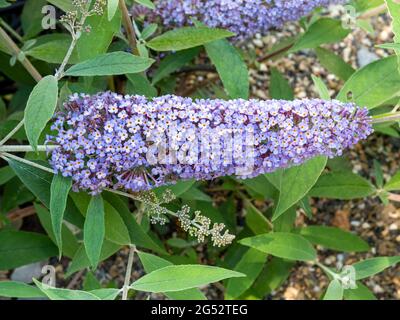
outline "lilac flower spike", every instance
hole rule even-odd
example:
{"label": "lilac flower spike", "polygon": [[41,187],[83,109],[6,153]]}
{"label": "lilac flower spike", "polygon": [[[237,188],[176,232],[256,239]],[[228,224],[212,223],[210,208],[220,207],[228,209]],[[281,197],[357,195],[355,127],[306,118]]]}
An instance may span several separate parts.
{"label": "lilac flower spike", "polygon": [[236,34],[238,39],[249,38],[258,33],[264,34],[269,30],[275,28],[280,28],[285,22],[292,21],[296,21],[312,12],[316,7],[325,7],[331,4],[339,4],[345,2],[345,0],[155,0],[156,11],[145,10],[141,7],[135,4],[134,9],[137,15],[143,13],[152,21],[156,21],[160,17],[164,26],[169,27],[182,26],[191,24],[191,19],[195,18],[204,23],[210,27],[217,27],[228,29]]}
{"label": "lilac flower spike", "polygon": [[208,180],[227,175],[236,175],[240,178],[250,178],[282,168],[300,164],[313,157],[321,155],[332,157],[342,154],[343,150],[351,147],[373,132],[367,110],[348,103],[315,99],[290,101],[278,100],[263,101],[257,100],[195,100],[171,95],[159,97],[149,100],[142,96],[125,96],[107,92],[94,95],[73,95],[65,105],[65,111],[57,115],[52,128],[58,134],[48,137],[48,142],[61,146],[52,152],[50,162],[55,171],[74,178],[73,190],[86,190],[95,195],[107,187],[137,192],[187,179]]}

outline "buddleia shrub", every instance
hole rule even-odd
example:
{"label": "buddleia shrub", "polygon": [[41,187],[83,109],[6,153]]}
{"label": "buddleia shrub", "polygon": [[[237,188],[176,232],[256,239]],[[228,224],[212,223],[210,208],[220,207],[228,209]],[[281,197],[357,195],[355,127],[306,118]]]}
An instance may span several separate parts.
{"label": "buddleia shrub", "polygon": [[[0,281],[0,297],[96,300],[136,299],[157,298],[202,300],[210,297],[208,284],[219,282],[220,299],[264,299],[271,296],[279,298],[279,286],[303,263],[321,269],[330,281],[318,298],[329,300],[377,298],[362,281],[398,263],[400,256],[378,257],[366,240],[353,233],[327,225],[315,225],[313,198],[334,199],[337,206],[345,206],[347,200],[399,202],[399,173],[387,180],[380,163],[367,154],[370,172],[357,175],[346,157],[349,151],[356,155],[377,135],[389,135],[398,139],[398,106],[400,75],[397,42],[400,32],[394,22],[395,43],[379,44],[388,55],[356,70],[328,49],[330,44],[340,42],[355,28],[369,29],[368,19],[385,9],[397,23],[399,7],[395,0],[387,0],[384,6],[375,2],[354,1],[341,9],[343,17],[331,18],[328,5],[343,1],[133,1],[98,0],[52,1],[58,8],[44,7],[41,1],[26,0],[23,5],[1,0],[0,53],[1,86],[0,115],[0,270],[9,270],[15,280],[15,269],[32,263],[52,261],[42,269],[46,274],[28,284],[16,281]],[[309,74],[320,98],[296,99],[287,78],[274,68],[263,87],[272,100],[255,99],[250,92],[249,69],[273,59],[292,58],[299,53],[313,58],[341,80],[339,93],[326,88],[325,80]],[[270,50],[260,49],[257,57],[240,45],[258,35],[266,35],[288,22],[296,23],[301,31],[295,37],[283,39]],[[110,265],[113,254],[127,260],[123,283],[99,282],[97,271]],[[356,262],[338,269],[326,266],[325,249],[352,254]],[[55,277],[57,264],[68,266],[62,282]],[[295,219],[302,215],[306,222],[299,226]]]}

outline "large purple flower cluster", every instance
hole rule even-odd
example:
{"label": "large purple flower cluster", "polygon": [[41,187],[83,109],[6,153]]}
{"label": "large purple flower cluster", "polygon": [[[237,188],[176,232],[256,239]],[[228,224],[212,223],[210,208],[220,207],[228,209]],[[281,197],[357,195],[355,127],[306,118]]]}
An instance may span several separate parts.
{"label": "large purple flower cluster", "polygon": [[373,132],[367,111],[350,103],[342,103],[338,101],[308,100],[285,101],[281,100],[262,101],[258,100],[196,100],[171,95],[159,97],[149,100],[142,96],[124,96],[108,92],[94,95],[73,95],[65,105],[65,111],[57,115],[52,128],[57,134],[48,138],[48,143],[60,145],[52,152],[50,162],[55,171],[73,178],[75,190],[86,190],[95,195],[106,188],[140,191],[186,179],[208,180],[226,175],[237,175],[241,178],[249,178],[300,163],[319,155],[332,157],[341,154],[344,149],[349,148]]}
{"label": "large purple flower cluster", "polygon": [[298,20],[302,17],[307,15],[318,7],[325,7],[331,4],[343,3],[346,0],[157,0],[155,2],[156,6],[156,10],[151,12],[148,10],[147,15],[151,21],[161,18],[163,24],[168,27],[181,26],[191,24],[191,19],[195,18],[204,23],[210,27],[218,27],[228,29],[236,34],[238,39],[249,38],[258,33],[264,34],[269,30],[275,28],[280,28],[285,22]]}

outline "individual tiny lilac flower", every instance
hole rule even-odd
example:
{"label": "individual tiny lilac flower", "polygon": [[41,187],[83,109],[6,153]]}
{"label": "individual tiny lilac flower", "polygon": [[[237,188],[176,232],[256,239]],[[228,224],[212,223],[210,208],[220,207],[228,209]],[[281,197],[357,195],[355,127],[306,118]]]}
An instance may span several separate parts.
{"label": "individual tiny lilac flower", "polygon": [[[333,157],[341,154],[373,132],[367,110],[348,103],[315,99],[290,101],[278,100],[263,101],[238,99],[229,101],[204,99],[195,100],[171,95],[159,97],[149,100],[141,96],[125,96],[107,92],[94,95],[73,95],[65,105],[65,111],[58,114],[52,127],[57,134],[48,137],[48,142],[59,145],[52,153],[50,162],[55,172],[72,177],[74,190],[85,190],[94,195],[108,187],[137,192],[187,179],[208,180],[223,176],[236,175],[240,178],[250,178],[279,169],[303,163],[311,158],[319,155]],[[169,114],[178,114],[174,121],[170,119]],[[116,108],[117,112],[109,113],[110,107]]]}

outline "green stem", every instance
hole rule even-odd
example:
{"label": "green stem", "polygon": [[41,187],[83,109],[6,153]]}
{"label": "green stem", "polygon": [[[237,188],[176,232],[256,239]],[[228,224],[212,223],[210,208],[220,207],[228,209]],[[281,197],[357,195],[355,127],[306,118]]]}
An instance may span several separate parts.
{"label": "green stem", "polygon": [[[0,38],[2,41],[6,46],[12,53],[13,54],[17,56],[21,53],[21,50],[2,28],[0,26]],[[29,60],[25,57],[21,62],[21,63],[25,68],[38,83],[42,78],[42,77],[35,67],[33,66]]]}
{"label": "green stem", "polygon": [[122,14],[122,22],[124,27],[127,34],[128,41],[130,45],[133,54],[138,55],[137,42],[134,27],[133,29],[133,24],[124,0],[119,0],[119,6],[121,10]]}
{"label": "green stem", "polygon": [[8,140],[12,138],[12,137],[24,124],[24,119],[22,119],[12,131],[3,138],[0,142],[0,147],[5,144]]}
{"label": "green stem", "polygon": [[315,261],[314,264],[321,268],[324,272],[331,276],[333,279],[337,279],[338,277],[337,273],[334,272],[327,267],[320,263],[321,262]]}
{"label": "green stem", "polygon": [[400,121],[400,112],[395,112],[391,113],[387,113],[383,115],[374,116],[372,120],[373,125],[374,124],[378,124],[388,122],[393,122]]}
{"label": "green stem", "polygon": [[32,147],[28,145],[0,145],[0,153],[5,152],[45,152],[54,150],[60,146],[52,145],[39,145],[36,150]]}
{"label": "green stem", "polygon": [[134,255],[137,251],[137,249],[135,245],[131,245],[130,247],[128,260],[127,264],[127,268],[126,270],[124,283],[122,296],[122,300],[127,300],[130,287],[130,279],[131,279],[133,263]]}
{"label": "green stem", "polygon": [[52,169],[41,165],[29,160],[21,158],[12,154],[10,154],[6,152],[1,152],[0,155],[0,157],[7,161],[9,160],[7,159],[12,159],[20,162],[31,166],[47,172],[54,174],[54,172]]}
{"label": "green stem", "polygon": [[0,25],[14,37],[17,41],[22,43],[24,42],[22,37],[10,26],[2,19],[0,17]]}

